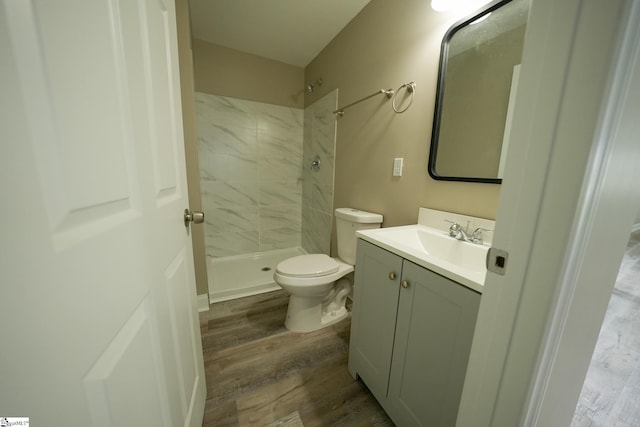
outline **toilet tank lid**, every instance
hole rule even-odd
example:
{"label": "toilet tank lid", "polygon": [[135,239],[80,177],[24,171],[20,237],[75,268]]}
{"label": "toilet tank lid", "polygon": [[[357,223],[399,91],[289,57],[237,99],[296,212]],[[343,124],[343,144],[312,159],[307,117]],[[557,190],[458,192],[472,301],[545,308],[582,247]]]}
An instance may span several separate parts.
{"label": "toilet tank lid", "polygon": [[368,212],[352,208],[337,208],[335,212],[336,217],[340,218],[356,223],[382,223],[384,217],[380,214]]}

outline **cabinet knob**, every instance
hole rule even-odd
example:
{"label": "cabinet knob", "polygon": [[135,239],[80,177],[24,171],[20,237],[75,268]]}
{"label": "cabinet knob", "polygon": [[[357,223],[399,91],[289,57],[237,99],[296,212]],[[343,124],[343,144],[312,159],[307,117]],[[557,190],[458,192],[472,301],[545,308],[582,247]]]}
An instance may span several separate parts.
{"label": "cabinet knob", "polygon": [[388,276],[388,277],[390,280],[394,280],[396,278],[396,274],[394,272],[390,272]]}
{"label": "cabinet knob", "polygon": [[403,280],[401,283],[401,286],[404,288],[408,288],[409,286],[409,282],[407,280]]}

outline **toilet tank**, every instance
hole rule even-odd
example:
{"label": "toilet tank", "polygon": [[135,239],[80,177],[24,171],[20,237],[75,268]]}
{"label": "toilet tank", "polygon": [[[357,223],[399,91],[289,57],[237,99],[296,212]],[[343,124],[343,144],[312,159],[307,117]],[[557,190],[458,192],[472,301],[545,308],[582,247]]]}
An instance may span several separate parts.
{"label": "toilet tank", "polygon": [[337,208],[335,212],[337,236],[337,243],[338,257],[343,261],[351,265],[355,265],[356,251],[356,231],[366,229],[379,228],[383,220],[383,216],[379,214],[367,212],[351,208]]}

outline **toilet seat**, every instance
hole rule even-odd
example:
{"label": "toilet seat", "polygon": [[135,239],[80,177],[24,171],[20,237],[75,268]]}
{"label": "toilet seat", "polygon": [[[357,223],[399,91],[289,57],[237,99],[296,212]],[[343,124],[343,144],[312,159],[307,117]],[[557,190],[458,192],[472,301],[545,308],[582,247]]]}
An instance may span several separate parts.
{"label": "toilet seat", "polygon": [[324,254],[307,254],[290,258],[278,264],[276,270],[278,274],[290,277],[309,278],[320,277],[330,275],[337,272],[340,266],[336,260]]}

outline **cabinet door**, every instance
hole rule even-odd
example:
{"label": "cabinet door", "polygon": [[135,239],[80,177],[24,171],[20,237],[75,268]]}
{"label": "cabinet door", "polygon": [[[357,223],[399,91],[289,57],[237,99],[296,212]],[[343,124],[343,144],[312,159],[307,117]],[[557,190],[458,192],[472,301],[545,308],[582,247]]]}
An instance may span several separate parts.
{"label": "cabinet door", "polygon": [[394,351],[389,386],[389,413],[396,423],[403,426],[451,426],[455,425],[480,299],[479,294],[417,265],[405,260],[402,280],[408,282],[408,287],[402,288],[400,294]]}
{"label": "cabinet door", "polygon": [[359,239],[357,249],[354,297],[353,301],[351,334],[348,365],[350,374],[355,377],[359,376],[378,400],[382,400],[386,397],[391,362],[402,266],[402,258],[367,242]]}

